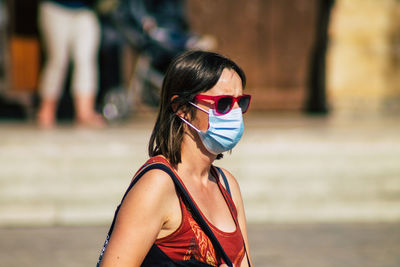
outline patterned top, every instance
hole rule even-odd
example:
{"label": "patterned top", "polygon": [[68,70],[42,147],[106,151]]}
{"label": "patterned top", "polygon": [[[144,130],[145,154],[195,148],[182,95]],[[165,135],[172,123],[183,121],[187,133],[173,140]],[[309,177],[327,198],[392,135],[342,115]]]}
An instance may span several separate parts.
{"label": "patterned top", "polygon": [[[156,240],[156,245],[168,256],[175,261],[188,260],[192,258],[209,264],[215,266],[219,266],[223,261],[216,253],[210,240],[193,218],[190,212],[185,206],[180,196],[180,201],[182,216],[182,220],[180,225],[176,231],[165,237]],[[225,232],[220,230],[211,223],[207,219],[198,207],[196,203],[193,201],[204,219],[208,224],[224,250],[235,266],[239,266],[245,254],[243,239],[237,220],[237,211],[234,203],[228,192],[221,184],[217,175],[217,182],[220,190],[223,195],[226,202],[235,221],[236,227],[235,231],[231,232]],[[146,164],[160,162],[170,166],[168,162],[161,156],[157,156],[150,159]],[[184,186],[184,184],[175,171],[175,174],[181,182]]]}

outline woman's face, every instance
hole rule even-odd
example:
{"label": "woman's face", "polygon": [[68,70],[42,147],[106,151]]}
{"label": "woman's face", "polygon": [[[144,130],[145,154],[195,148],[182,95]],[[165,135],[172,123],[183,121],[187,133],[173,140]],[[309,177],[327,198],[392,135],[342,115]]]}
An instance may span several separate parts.
{"label": "woman's face", "polygon": [[[231,95],[235,97],[242,95],[243,90],[242,86],[242,82],[240,77],[234,70],[225,68],[222,73],[217,83],[211,89],[201,94],[213,96],[226,95]],[[196,115],[192,122],[199,130],[206,131],[208,128],[208,114],[200,110],[197,110]],[[205,110],[214,109],[214,100],[205,100],[203,101],[195,103],[201,107],[205,109]],[[232,109],[239,108],[238,104],[236,102]]]}

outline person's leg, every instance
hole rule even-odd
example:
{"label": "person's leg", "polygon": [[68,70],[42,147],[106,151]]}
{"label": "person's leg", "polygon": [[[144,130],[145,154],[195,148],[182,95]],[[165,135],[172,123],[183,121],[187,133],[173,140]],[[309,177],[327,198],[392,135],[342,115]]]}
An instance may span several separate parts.
{"label": "person's leg", "polygon": [[46,53],[46,62],[43,69],[39,88],[41,99],[38,115],[38,122],[41,127],[53,127],[55,120],[58,100],[60,95],[65,78],[66,70],[68,64],[69,36],[69,19],[68,14],[63,8],[51,3],[43,3],[40,5],[39,16],[39,25],[44,46]]}
{"label": "person's leg", "polygon": [[98,59],[97,61],[100,36],[100,30],[99,23],[94,13],[90,11],[81,10],[75,18],[74,25],[74,41],[72,49],[74,68],[72,76],[72,88],[74,96],[76,116],[79,123],[88,126],[100,126],[104,125],[104,120],[95,110],[95,105],[96,95],[98,88]]}

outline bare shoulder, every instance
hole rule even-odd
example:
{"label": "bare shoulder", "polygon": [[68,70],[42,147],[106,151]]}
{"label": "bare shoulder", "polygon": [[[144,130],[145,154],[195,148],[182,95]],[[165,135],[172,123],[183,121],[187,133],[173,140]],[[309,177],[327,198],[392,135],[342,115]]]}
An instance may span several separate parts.
{"label": "bare shoulder", "polygon": [[175,188],[174,183],[170,176],[164,171],[157,169],[153,169],[146,172],[136,183],[129,192],[127,196],[128,201],[129,197],[135,195],[140,195],[143,201],[145,199],[152,202],[154,201],[158,201],[161,199],[175,194]]}
{"label": "bare shoulder", "polygon": [[238,183],[236,179],[233,174],[226,169],[221,167],[218,167],[222,170],[226,177],[228,181],[230,186],[232,185],[230,184],[233,184],[237,186],[238,186]]}
{"label": "bare shoulder", "polygon": [[161,230],[163,225],[168,221],[173,213],[172,207],[179,206],[178,197],[175,188],[174,183],[168,174],[161,170],[154,169],[145,173],[130,190],[123,201],[117,219],[117,227],[126,233],[131,232],[137,236],[137,232],[147,232],[155,239]]}
{"label": "bare shoulder", "polygon": [[137,220],[137,223],[149,221],[150,217],[153,222],[157,222],[157,225],[162,225],[170,216],[171,210],[170,206],[177,202],[178,199],[175,188],[174,183],[168,174],[161,170],[153,169],[145,173],[136,183],[127,194],[121,206],[119,217],[128,218],[127,222],[133,220]]}
{"label": "bare shoulder", "polygon": [[148,171],[139,179],[134,187],[149,186],[151,187],[150,190],[162,190],[162,191],[175,188],[174,187],[174,183],[170,176],[165,171],[158,169],[153,169]]}
{"label": "bare shoulder", "polygon": [[[229,184],[229,188],[231,189],[232,196],[235,203],[236,205],[237,203],[237,201],[241,201],[241,196],[239,184],[237,180],[232,173],[227,170],[224,168],[219,167],[223,172],[225,175],[227,179]],[[226,189],[226,186],[223,180],[221,180],[221,182]]]}
{"label": "bare shoulder", "polygon": [[147,172],[139,179],[126,196],[119,210],[112,235],[103,258],[103,262],[104,266],[139,266],[152,245],[163,229],[163,227],[172,213],[170,207],[179,206],[173,181],[168,174],[161,170],[154,169]]}

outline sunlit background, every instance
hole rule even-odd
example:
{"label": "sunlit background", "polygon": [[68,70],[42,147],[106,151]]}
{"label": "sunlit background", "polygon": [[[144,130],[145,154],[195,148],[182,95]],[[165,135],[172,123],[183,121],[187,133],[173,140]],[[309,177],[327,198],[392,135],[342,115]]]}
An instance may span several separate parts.
{"label": "sunlit background", "polygon": [[[212,49],[233,59],[245,70],[248,79],[246,92],[252,95],[252,107],[245,117],[245,135],[233,152],[214,164],[228,168],[239,181],[245,203],[252,256],[256,266],[400,266],[400,0],[189,0],[168,2],[183,3],[189,32],[204,40]],[[69,67],[57,113],[57,125],[52,129],[41,129],[36,122],[39,99],[40,75],[46,56],[38,25],[38,0],[0,0],[0,237],[0,266],[94,266],[114,212],[133,174],[148,157],[147,146],[157,111],[159,90],[165,68],[155,64],[151,54],[142,46],[125,17],[113,16],[120,5],[131,1],[98,0],[96,5],[102,32],[101,44],[98,53],[99,82],[96,109],[108,120],[108,126],[98,129],[81,127],[75,123],[69,80],[73,66]]]}

